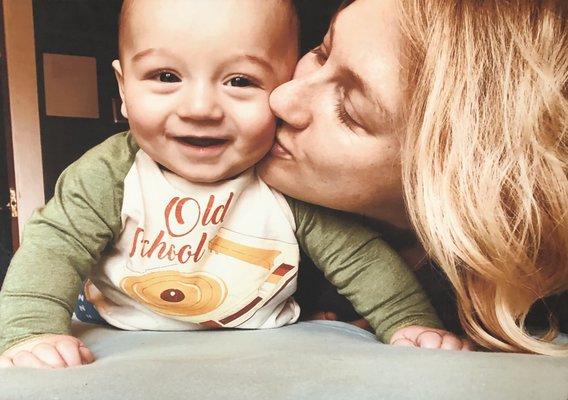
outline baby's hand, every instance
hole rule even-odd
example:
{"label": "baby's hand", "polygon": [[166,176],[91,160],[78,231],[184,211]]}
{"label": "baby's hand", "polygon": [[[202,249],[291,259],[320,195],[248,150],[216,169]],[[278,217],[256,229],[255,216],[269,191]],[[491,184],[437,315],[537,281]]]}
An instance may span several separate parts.
{"label": "baby's hand", "polygon": [[459,350],[470,351],[472,346],[469,340],[460,338],[450,332],[438,329],[419,326],[407,326],[396,331],[391,338],[390,343],[392,345],[427,348],[432,349]]}
{"label": "baby's hand", "polygon": [[0,357],[0,368],[20,367],[37,368],[63,368],[88,364],[95,360],[90,350],[77,338],[67,335],[43,335],[26,341],[25,341],[14,346],[5,351]]}

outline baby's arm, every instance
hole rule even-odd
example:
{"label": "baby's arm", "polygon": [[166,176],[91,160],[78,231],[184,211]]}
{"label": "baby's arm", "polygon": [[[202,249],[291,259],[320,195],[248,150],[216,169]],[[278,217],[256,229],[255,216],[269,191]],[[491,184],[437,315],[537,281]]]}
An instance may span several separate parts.
{"label": "baby's arm", "polygon": [[[368,321],[379,339],[384,342],[401,345],[409,345],[402,338],[408,336],[415,345],[426,347],[440,347],[443,342],[438,346],[431,340],[432,332],[443,332],[444,337],[448,336],[448,343],[457,343],[458,338],[444,330],[425,293],[420,286],[414,275],[395,252],[372,230],[365,227],[355,219],[345,214],[311,205],[295,200],[287,198],[293,212],[297,226],[296,234],[300,245],[324,273],[327,279],[337,287],[338,291],[349,299],[358,313]],[[427,330],[431,333],[417,336],[420,329]]]}
{"label": "baby's arm", "polygon": [[[0,296],[0,354],[4,354],[3,363],[19,365],[22,359],[27,366],[40,365],[30,360],[28,352],[34,350],[55,357],[54,348],[65,362],[67,355],[71,354],[69,361],[76,360],[77,351],[89,360],[88,354],[83,354],[76,339],[69,339],[71,317],[83,281],[90,273],[92,267],[98,260],[109,242],[120,233],[121,223],[122,182],[124,177],[116,168],[116,163],[125,164],[121,158],[128,158],[128,153],[115,147],[117,140],[110,144],[106,142],[89,152],[65,171],[58,180],[53,199],[44,207],[36,212],[26,225],[23,240],[10,265]],[[76,349],[72,352],[68,352],[70,344]],[[19,349],[23,349],[23,355],[18,356]],[[43,342],[45,346],[34,346]],[[45,335],[63,335],[50,337]]]}

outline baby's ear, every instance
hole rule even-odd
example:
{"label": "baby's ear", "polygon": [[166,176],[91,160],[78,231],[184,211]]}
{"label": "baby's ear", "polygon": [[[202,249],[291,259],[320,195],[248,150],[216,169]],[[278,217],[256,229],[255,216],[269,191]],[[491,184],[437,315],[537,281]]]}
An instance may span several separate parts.
{"label": "baby's ear", "polygon": [[121,109],[121,113],[124,117],[128,119],[128,117],[125,103],[124,86],[124,80],[122,68],[119,60],[115,60],[111,63],[114,70],[116,79],[118,84],[119,91],[122,102]]}

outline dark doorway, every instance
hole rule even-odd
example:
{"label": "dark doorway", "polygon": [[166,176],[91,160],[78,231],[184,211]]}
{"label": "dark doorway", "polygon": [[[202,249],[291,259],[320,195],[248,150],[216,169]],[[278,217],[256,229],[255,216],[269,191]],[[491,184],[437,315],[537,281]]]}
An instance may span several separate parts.
{"label": "dark doorway", "polygon": [[333,15],[335,14],[344,0],[295,0],[295,2],[299,16],[301,28],[301,53],[302,55],[320,44],[328,28]]}
{"label": "dark doorway", "polygon": [[[122,0],[33,0],[36,55],[38,74],[38,93],[45,193],[46,201],[52,197],[56,180],[63,170],[82,155],[89,149],[116,133],[128,129],[127,123],[114,123],[112,107],[113,98],[119,98],[117,87],[111,63],[117,57],[118,51],[117,35],[118,29],[118,18]],[[64,55],[92,57],[96,59],[99,112],[99,118],[84,118],[51,116],[46,114],[43,58],[46,53]]]}
{"label": "dark doorway", "polygon": [[7,268],[13,254],[12,237],[12,220],[11,211],[8,205],[10,198],[10,173],[13,173],[9,163],[11,159],[11,144],[9,126],[9,117],[6,67],[4,31],[2,7],[0,1],[0,108],[0,286],[1,286],[5,276]]}
{"label": "dark doorway", "polygon": [[9,202],[9,188],[7,163],[6,136],[4,124],[4,107],[0,104],[0,154],[2,154],[0,168],[0,287],[2,283],[8,266],[13,253],[12,243],[11,222],[11,211],[7,205]]}

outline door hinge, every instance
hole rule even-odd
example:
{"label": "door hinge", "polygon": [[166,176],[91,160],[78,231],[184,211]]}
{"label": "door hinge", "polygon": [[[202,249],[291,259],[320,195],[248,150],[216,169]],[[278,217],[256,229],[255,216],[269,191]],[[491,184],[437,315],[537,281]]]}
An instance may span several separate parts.
{"label": "door hinge", "polygon": [[18,216],[18,206],[17,202],[16,191],[13,187],[9,189],[10,196],[9,203],[6,205],[10,208],[11,212],[11,217],[13,218],[17,218]]}
{"label": "door hinge", "polygon": [[11,217],[16,218],[18,217],[18,207],[16,193],[15,189],[11,188],[9,188],[9,202],[3,206],[0,206],[0,211],[7,210],[9,209],[11,213]]}

